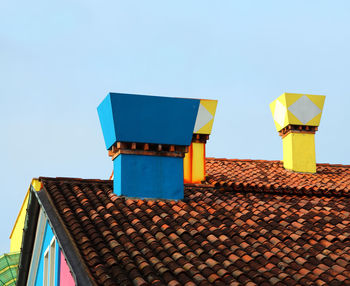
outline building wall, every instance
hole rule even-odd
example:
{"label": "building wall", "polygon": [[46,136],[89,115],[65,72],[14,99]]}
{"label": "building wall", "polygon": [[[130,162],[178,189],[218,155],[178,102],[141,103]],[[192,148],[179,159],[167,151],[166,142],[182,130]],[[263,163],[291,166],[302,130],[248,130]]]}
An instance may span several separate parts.
{"label": "building wall", "polygon": [[[49,246],[54,236],[53,232],[49,224],[47,222],[45,229],[44,239],[41,247],[39,259],[39,263],[36,277],[34,286],[43,286],[44,272],[44,256],[45,252]],[[59,286],[59,279],[60,259],[60,249],[56,243],[55,264],[55,286]]]}
{"label": "building wall", "polygon": [[60,280],[59,278],[60,284],[58,285],[63,286],[75,286],[75,282],[73,277],[71,273],[68,265],[62,252],[61,250],[60,253]]}
{"label": "building wall", "polygon": [[[43,210],[41,209],[39,214],[38,223],[34,245],[30,269],[28,275],[27,286],[44,286],[44,274],[45,254],[49,247],[50,248],[48,258],[48,266],[50,266],[51,261],[50,257],[52,254],[52,250],[50,247],[51,244],[54,240],[54,234],[50,225]],[[75,286],[75,281],[72,275],[63,253],[58,244],[57,240],[55,240],[54,263],[53,262],[54,268],[53,269],[54,277],[53,286]],[[46,285],[50,286],[49,282],[48,280]],[[49,269],[51,267],[48,267],[48,272],[50,272]]]}

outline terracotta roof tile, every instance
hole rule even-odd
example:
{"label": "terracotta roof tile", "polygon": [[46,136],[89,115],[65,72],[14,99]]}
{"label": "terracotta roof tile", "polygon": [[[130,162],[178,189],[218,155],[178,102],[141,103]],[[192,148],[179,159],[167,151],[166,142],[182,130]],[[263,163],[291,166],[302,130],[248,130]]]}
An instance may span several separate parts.
{"label": "terracotta roof tile", "polygon": [[208,182],[217,186],[229,187],[239,191],[273,192],[293,194],[325,195],[332,196],[339,195],[350,196],[350,166],[342,165],[317,164],[317,174],[306,174],[289,171],[284,169],[281,161],[251,160],[225,159],[207,158],[206,161],[207,178]]}
{"label": "terracotta roof tile", "polygon": [[279,162],[239,160],[222,160],[208,159],[207,164],[208,181],[206,185],[186,185],[184,201],[141,200],[119,197],[112,193],[112,181],[53,178],[41,178],[42,183],[63,221],[96,283],[102,285],[273,285],[345,285],[350,283],[350,202],[349,193],[350,167],[326,165],[318,165],[318,173],[314,175],[292,173],[284,170]]}

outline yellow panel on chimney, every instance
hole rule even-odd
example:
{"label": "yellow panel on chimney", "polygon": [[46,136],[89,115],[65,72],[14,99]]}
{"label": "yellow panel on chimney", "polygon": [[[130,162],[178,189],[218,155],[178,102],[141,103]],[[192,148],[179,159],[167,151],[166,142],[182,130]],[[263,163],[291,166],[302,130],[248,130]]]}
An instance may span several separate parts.
{"label": "yellow panel on chimney", "polygon": [[298,172],[309,173],[316,173],[316,166],[315,143],[315,134],[297,133],[290,133],[283,138],[283,160],[284,168],[294,171]]}
{"label": "yellow panel on chimney", "polygon": [[192,177],[192,182],[195,183],[200,183],[205,180],[205,143],[192,143],[193,151]]}
{"label": "yellow panel on chimney", "polygon": [[271,103],[270,102],[270,107],[273,117],[276,128],[278,131],[284,128],[287,124],[287,109],[285,99],[285,98],[283,95],[279,97]]}
{"label": "yellow panel on chimney", "polygon": [[189,147],[189,151],[186,153],[183,161],[184,167],[184,183],[191,183],[192,181],[192,143]]}
{"label": "yellow panel on chimney", "polygon": [[214,120],[217,106],[217,100],[213,100],[201,99],[200,102],[199,108],[195,125],[193,134],[194,133],[199,134],[206,134],[210,135],[211,133]]}
{"label": "yellow panel on chimney", "polygon": [[315,126],[319,126],[320,121],[322,114],[323,107],[325,99],[325,96],[319,95],[302,94],[288,93],[284,93],[274,101],[270,105],[270,107],[273,117],[277,131],[279,131],[288,125],[300,125]]}
{"label": "yellow panel on chimney", "polygon": [[184,160],[184,182],[187,183],[200,183],[205,180],[205,143],[197,143],[193,142],[190,147],[188,153],[186,153]]}

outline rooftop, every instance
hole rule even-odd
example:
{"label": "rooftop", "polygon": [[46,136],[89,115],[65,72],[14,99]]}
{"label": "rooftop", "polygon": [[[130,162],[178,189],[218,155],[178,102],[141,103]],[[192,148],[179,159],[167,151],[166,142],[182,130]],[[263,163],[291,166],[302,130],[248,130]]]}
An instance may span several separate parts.
{"label": "rooftop", "polygon": [[199,185],[185,185],[185,200],[150,200],[132,199],[115,195],[112,190],[112,181],[74,179],[66,178],[40,178],[44,188],[38,193],[38,200],[47,200],[48,204],[43,204],[51,222],[61,225],[74,249],[92,283],[107,285],[239,285],[248,283],[262,285],[298,285],[302,284],[337,285],[350,283],[350,200],[349,196],[350,178],[350,166],[317,164],[317,174],[303,174],[286,171],[280,161],[236,160],[207,158],[207,181]]}

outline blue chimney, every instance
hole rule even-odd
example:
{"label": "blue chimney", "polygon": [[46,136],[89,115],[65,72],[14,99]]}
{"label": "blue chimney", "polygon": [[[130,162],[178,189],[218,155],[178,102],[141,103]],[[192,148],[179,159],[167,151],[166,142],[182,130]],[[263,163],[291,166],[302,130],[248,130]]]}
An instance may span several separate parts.
{"label": "blue chimney", "polygon": [[184,194],[183,177],[183,159],[191,142],[200,100],[196,99],[175,98],[128,94],[110,93],[97,108],[106,146],[113,161],[114,167],[114,192],[118,195],[129,197],[163,199],[183,199]]}

